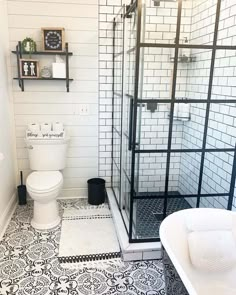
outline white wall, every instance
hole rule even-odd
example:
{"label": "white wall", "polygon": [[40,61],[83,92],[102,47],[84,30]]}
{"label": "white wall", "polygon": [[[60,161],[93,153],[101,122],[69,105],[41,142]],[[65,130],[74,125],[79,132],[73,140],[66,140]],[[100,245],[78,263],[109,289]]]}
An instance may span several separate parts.
{"label": "white wall", "polygon": [[12,103],[10,100],[10,94],[8,90],[9,86],[7,76],[7,61],[9,57],[8,38],[7,29],[7,20],[6,5],[5,0],[0,0],[0,153],[4,154],[4,159],[1,161],[0,159],[0,234],[2,230],[5,222],[8,217],[9,211],[13,201],[14,201],[14,197],[12,198],[15,192],[16,183],[15,182],[15,167],[14,163],[15,155],[15,142],[13,136],[14,124],[13,126]]}
{"label": "white wall", "polygon": [[[64,171],[64,188],[63,195],[75,196],[86,195],[87,179],[98,176],[98,4],[98,0],[76,0],[66,1],[60,0],[56,1],[34,0],[28,1],[8,0],[8,11],[10,44],[12,51],[19,40],[29,37],[33,38],[37,43],[38,50],[42,49],[41,34],[41,27],[65,27],[65,39],[69,44],[69,50],[73,52],[73,57],[70,58],[70,75],[74,80],[70,85],[70,92],[66,93],[65,83],[61,81],[25,81],[25,92],[21,92],[16,81],[13,82],[13,93],[16,131],[18,170],[23,170],[26,177],[30,171],[27,152],[23,138],[27,124],[34,122],[43,122],[62,121],[65,125],[67,131],[71,137],[66,169]],[[44,56],[38,57],[41,66],[49,65],[54,61],[53,57]],[[81,104],[89,104],[90,114],[86,116],[80,116],[79,111]],[[16,56],[11,54],[11,71],[16,77]]]}

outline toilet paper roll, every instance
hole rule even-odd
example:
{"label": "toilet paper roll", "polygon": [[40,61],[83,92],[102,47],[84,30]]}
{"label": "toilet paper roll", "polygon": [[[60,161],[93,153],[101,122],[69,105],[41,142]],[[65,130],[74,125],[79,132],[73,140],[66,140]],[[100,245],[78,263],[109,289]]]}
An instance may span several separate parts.
{"label": "toilet paper roll", "polygon": [[51,123],[41,123],[40,126],[42,134],[44,132],[50,132],[51,130]]}
{"label": "toilet paper roll", "polygon": [[53,131],[58,132],[63,132],[64,130],[64,128],[63,123],[59,122],[54,122],[53,125],[53,129],[52,127]]}
{"label": "toilet paper roll", "polygon": [[37,123],[32,123],[28,125],[28,130],[29,130],[34,133],[36,133],[40,132],[40,125]]}
{"label": "toilet paper roll", "polygon": [[175,103],[174,108],[174,118],[178,117],[179,107],[179,103]]}

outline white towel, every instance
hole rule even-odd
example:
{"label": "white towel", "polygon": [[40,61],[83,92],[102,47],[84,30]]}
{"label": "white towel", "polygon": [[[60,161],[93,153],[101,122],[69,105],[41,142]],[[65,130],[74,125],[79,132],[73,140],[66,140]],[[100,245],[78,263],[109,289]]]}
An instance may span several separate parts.
{"label": "white towel", "polygon": [[37,123],[30,123],[28,126],[28,130],[34,133],[36,133],[40,132],[40,125]]}
{"label": "white towel", "polygon": [[188,121],[190,117],[190,104],[186,103],[181,103],[180,105],[179,103],[178,112],[178,119],[184,121]]}

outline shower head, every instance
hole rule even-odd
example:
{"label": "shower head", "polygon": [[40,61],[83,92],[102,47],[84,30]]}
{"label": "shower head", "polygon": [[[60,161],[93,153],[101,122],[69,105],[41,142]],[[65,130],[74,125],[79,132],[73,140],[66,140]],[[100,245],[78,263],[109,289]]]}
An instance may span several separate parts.
{"label": "shower head", "polygon": [[160,0],[153,0],[154,4],[155,8],[156,7],[160,6]]}
{"label": "shower head", "polygon": [[175,2],[178,0],[152,0],[154,4],[155,8],[156,7],[160,6],[160,3],[163,2]]}

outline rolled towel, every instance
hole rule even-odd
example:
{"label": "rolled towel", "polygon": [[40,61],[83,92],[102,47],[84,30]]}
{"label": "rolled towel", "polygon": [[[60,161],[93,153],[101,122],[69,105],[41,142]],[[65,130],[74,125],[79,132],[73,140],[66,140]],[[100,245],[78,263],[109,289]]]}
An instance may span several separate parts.
{"label": "rolled towel", "polygon": [[37,123],[32,123],[28,125],[28,130],[34,133],[36,133],[40,132],[40,125]]}
{"label": "rolled towel", "polygon": [[63,123],[59,122],[55,122],[54,121],[52,130],[55,132],[63,132],[64,130]]}
{"label": "rolled towel", "polygon": [[186,103],[182,103],[179,105],[178,114],[178,119],[185,121],[188,121],[190,117],[190,104]]}
{"label": "rolled towel", "polygon": [[50,132],[51,130],[51,123],[42,123],[40,126],[42,134],[43,133]]}

